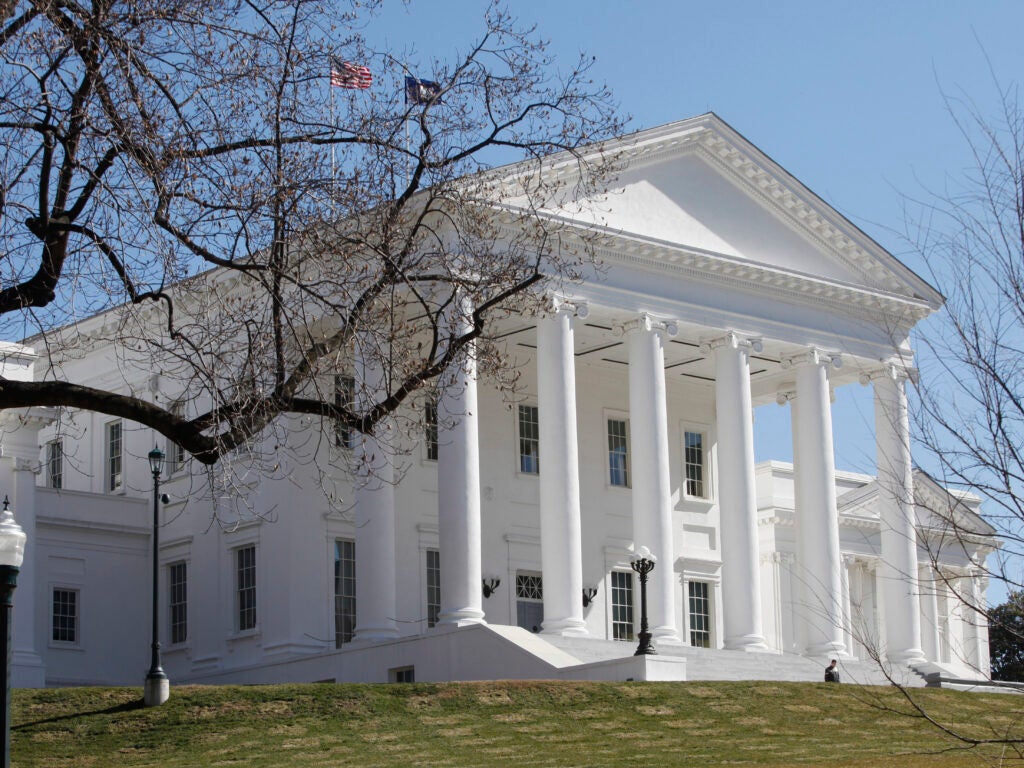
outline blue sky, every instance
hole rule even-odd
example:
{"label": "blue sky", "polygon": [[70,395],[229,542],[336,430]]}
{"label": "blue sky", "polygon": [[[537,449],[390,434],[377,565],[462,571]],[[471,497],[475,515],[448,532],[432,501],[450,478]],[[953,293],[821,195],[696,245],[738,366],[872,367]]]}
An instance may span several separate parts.
{"label": "blue sky", "polygon": [[[522,22],[535,23],[567,67],[581,50],[598,57],[594,75],[610,84],[635,130],[658,125],[712,110],[925,278],[929,270],[900,240],[905,198],[940,189],[970,163],[965,146],[948,114],[943,95],[972,99],[983,112],[995,110],[998,92],[992,73],[1005,89],[1024,69],[1024,49],[1018,36],[1024,27],[1024,0],[903,0],[846,2],[789,0],[704,3],[661,0],[626,3],[603,0],[520,0],[509,5]],[[366,30],[373,43],[394,49],[414,46],[422,62],[456,55],[480,32],[484,3],[477,0],[421,1],[405,9],[397,2]],[[834,411],[838,468],[869,472],[875,471],[871,389],[854,385],[838,389]],[[758,458],[791,459],[788,409],[768,405],[757,410]]]}

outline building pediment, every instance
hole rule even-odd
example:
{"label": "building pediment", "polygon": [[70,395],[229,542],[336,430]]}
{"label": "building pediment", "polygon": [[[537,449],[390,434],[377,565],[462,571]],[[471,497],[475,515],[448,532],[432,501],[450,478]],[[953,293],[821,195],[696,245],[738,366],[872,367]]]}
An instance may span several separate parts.
{"label": "building pediment", "polygon": [[[675,254],[665,261],[694,261],[710,273],[740,273],[757,284],[804,283],[813,294],[829,293],[829,286],[851,295],[858,292],[919,304],[926,315],[943,303],[940,294],[713,113],[638,133],[601,145],[602,155],[617,158],[621,169],[607,193],[582,199],[573,194],[574,185],[566,182],[544,208],[547,215],[592,231],[599,227],[608,234],[605,243],[610,251]],[[571,176],[575,165],[553,163],[551,172]],[[513,196],[503,201],[514,209],[521,200]]]}

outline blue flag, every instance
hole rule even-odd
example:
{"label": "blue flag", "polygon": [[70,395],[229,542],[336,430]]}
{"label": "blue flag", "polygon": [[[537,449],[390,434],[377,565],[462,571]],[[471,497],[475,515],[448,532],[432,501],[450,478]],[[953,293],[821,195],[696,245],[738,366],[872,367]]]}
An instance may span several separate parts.
{"label": "blue flag", "polygon": [[434,101],[440,102],[441,86],[438,82],[418,79],[414,77],[408,76],[405,79],[405,103],[422,104]]}

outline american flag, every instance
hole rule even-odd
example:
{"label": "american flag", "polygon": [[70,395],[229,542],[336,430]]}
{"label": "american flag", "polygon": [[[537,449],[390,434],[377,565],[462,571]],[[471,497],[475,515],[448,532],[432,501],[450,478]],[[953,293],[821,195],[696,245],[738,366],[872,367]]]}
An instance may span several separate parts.
{"label": "american flag", "polygon": [[372,73],[368,67],[355,64],[351,62],[342,60],[332,55],[331,59],[330,82],[331,86],[352,89],[368,89],[372,83]]}

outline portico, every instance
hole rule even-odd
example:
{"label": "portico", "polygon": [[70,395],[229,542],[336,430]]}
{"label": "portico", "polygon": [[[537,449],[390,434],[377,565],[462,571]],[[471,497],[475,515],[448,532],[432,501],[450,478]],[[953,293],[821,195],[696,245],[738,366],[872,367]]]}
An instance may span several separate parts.
{"label": "portico", "polygon": [[[719,564],[722,635],[715,641],[728,650],[785,651],[765,638],[761,581],[764,570],[755,474],[752,417],[754,405],[775,399],[792,407],[796,542],[786,565],[795,586],[790,607],[800,626],[799,652],[814,656],[851,656],[852,603],[861,602],[841,548],[833,444],[831,405],[832,388],[867,382],[890,397],[901,382],[894,363],[883,364],[737,330],[704,328],[643,311],[631,312],[598,304],[595,299],[552,294],[545,314],[528,323],[517,319],[505,336],[510,349],[527,350],[533,356],[539,419],[537,487],[539,574],[543,587],[543,633],[581,637],[607,635],[586,616],[582,598],[585,574],[605,569],[596,550],[584,547],[584,529],[595,522],[587,514],[587,475],[581,480],[582,455],[605,452],[582,446],[579,425],[589,407],[579,405],[580,389],[599,379],[620,379],[626,386],[629,476],[619,513],[629,518],[628,535],[620,539],[626,549],[652,541],[661,564],[649,586],[651,624],[659,643],[688,643],[684,573],[689,555],[701,547],[692,540],[696,520],[717,513],[721,538],[704,553]],[[471,360],[457,374],[462,377],[439,408],[443,414],[437,461],[442,605],[440,624],[503,621],[481,601],[481,559],[489,560],[484,534],[488,507],[480,478],[494,472],[480,452],[475,423],[481,407]],[[718,462],[706,465],[707,502],[688,492],[683,446],[671,400],[697,399],[705,420],[712,413],[714,428],[706,433]],[[916,575],[916,557],[897,567],[899,574],[880,577],[886,616],[903,617],[918,610]],[[909,440],[906,422],[878,417],[878,461],[899,461],[889,455]],[[886,647],[913,650],[915,629],[892,619],[886,625]],[[908,474],[883,481],[889,499],[913,498],[913,480]],[[911,556],[883,533],[880,564]],[[924,657],[892,652],[891,659],[903,662]],[[600,461],[607,473],[607,454]]]}

